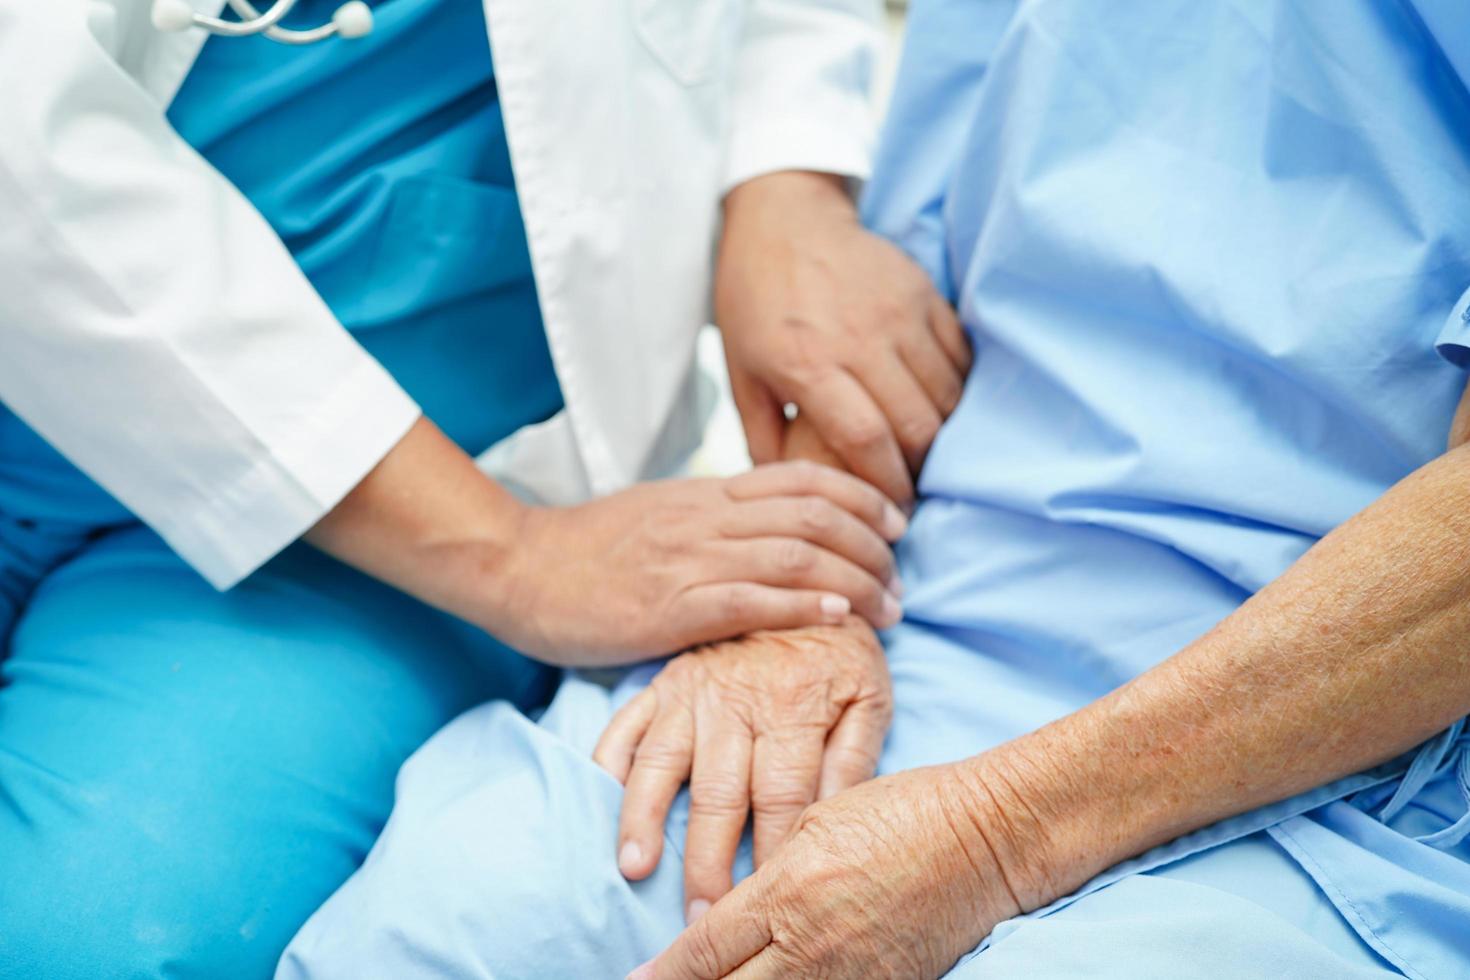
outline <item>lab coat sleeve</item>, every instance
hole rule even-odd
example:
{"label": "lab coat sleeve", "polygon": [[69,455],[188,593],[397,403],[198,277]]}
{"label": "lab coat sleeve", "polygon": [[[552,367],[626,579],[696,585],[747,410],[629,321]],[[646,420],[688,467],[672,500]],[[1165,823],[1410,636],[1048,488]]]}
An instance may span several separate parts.
{"label": "lab coat sleeve", "polygon": [[868,177],[875,126],[872,87],[881,40],[879,0],[749,0],[740,47],[734,65],[732,120],[724,183],[726,191],[764,173],[795,169],[834,173],[861,179]]}
{"label": "lab coat sleeve", "polygon": [[113,57],[129,40],[105,5],[68,1],[0,0],[0,400],[159,534],[216,587],[227,588],[291,542],[335,505],[400,439],[419,415],[416,405],[334,318],[258,211],[175,133],[157,104]]}

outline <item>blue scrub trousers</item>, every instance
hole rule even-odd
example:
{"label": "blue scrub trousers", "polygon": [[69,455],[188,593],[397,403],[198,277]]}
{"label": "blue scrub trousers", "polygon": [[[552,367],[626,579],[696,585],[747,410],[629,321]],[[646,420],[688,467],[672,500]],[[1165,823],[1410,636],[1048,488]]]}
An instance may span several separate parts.
{"label": "blue scrub trousers", "polygon": [[133,523],[104,533],[41,581],[15,622],[0,685],[0,978],[266,977],[291,934],[363,859],[388,814],[398,766],[425,738],[468,706],[496,697],[524,707],[541,700],[548,672],[466,626],[305,547],[293,547],[229,593],[217,593],[148,530]]}
{"label": "blue scrub trousers", "polygon": [[[545,703],[556,675],[452,618],[298,544],[225,594],[217,593],[116,502],[0,405],[0,978],[267,977],[292,933],[361,862],[387,818],[399,765],[429,736],[471,705],[493,700],[515,712]],[[169,112],[176,129],[256,204],[341,321],[452,438],[471,454],[557,410],[562,400],[542,328],[481,7],[462,0],[378,0],[372,37],[292,49],[261,38],[209,40]],[[325,21],[337,0],[302,0],[291,27]]]}

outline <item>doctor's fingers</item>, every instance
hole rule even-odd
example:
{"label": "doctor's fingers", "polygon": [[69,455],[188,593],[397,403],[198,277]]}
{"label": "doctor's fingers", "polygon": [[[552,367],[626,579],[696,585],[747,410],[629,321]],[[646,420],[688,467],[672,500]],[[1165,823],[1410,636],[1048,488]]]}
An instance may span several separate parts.
{"label": "doctor's fingers", "polygon": [[664,619],[670,625],[669,634],[660,648],[679,649],[730,638],[758,630],[782,630],[821,625],[840,625],[852,610],[852,603],[846,596],[831,592],[776,587],[745,581],[728,581],[697,585],[681,591],[669,605]]}
{"label": "doctor's fingers", "polygon": [[905,361],[900,351],[895,347],[882,356],[869,356],[860,364],[853,366],[852,370],[882,411],[901,449],[910,474],[918,472],[943,419],[924,387]]}
{"label": "doctor's fingers", "polygon": [[938,341],[962,377],[967,375],[973,363],[973,349],[968,335],[951,304],[936,292],[931,298],[930,309],[930,325]]}
{"label": "doctor's fingers", "polygon": [[849,512],[820,497],[770,497],[740,503],[722,524],[722,531],[727,537],[741,539],[760,537],[785,537],[804,540],[854,562],[886,585],[894,583],[896,567],[892,550],[881,535]]}
{"label": "doctor's fingers", "polygon": [[906,529],[907,521],[892,499],[883,495],[875,486],[851,474],[836,468],[806,461],[790,461],[759,466],[745,473],[727,479],[724,483],[726,494],[737,501],[764,497],[817,496],[845,509],[877,531],[886,541],[897,541]]}
{"label": "doctor's fingers", "polygon": [[693,758],[694,722],[688,705],[682,702],[666,703],[661,698],[654,719],[638,744],[626,782],[620,816],[618,867],[628,880],[641,880],[653,872],[660,860],[664,842],[663,831],[669,810],[680,788],[689,777]]}
{"label": "doctor's fingers", "polygon": [[849,600],[852,611],[880,630],[896,624],[901,617],[901,605],[886,584],[862,567],[838,555],[803,540],[791,538],[763,538],[731,539],[713,543],[709,552],[715,556],[718,577],[730,582],[748,582],[769,586],[831,593]]}
{"label": "doctor's fingers", "polygon": [[922,386],[941,419],[947,419],[957,406],[972,359],[969,345],[948,304],[936,296],[932,302],[930,317],[924,330],[900,337],[896,342],[900,357]]}
{"label": "doctor's fingers", "polygon": [[837,454],[852,473],[870,483],[902,507],[912,503],[913,486],[907,461],[890,421],[863,383],[845,369],[834,367],[823,372],[818,380],[792,396],[801,414],[810,419],[826,444]]}
{"label": "doctor's fingers", "polygon": [[753,746],[750,726],[732,712],[715,704],[704,706],[696,720],[695,753],[690,781],[689,815],[684,852],[684,887],[686,922],[695,921],[732,887],[732,868],[749,810]]}
{"label": "doctor's fingers", "polygon": [[763,382],[731,362],[728,367],[732,394],[743,428],[750,457],[757,464],[770,463],[780,459],[787,422],[783,405]]}

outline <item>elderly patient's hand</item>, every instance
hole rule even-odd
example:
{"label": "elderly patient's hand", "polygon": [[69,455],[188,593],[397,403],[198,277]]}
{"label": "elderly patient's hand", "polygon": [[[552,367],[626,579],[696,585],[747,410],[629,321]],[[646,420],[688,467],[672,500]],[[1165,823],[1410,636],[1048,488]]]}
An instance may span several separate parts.
{"label": "elderly patient's hand", "polygon": [[685,854],[685,901],[691,921],[731,887],[731,866],[750,810],[754,813],[754,862],[761,867],[791,831],[807,805],[872,777],[892,713],[891,686],[884,655],[870,627],[852,617],[846,625],[757,634],[688,652],[667,664],[648,687],[616,714],[595,750],[595,760],[626,785],[620,832],[619,866],[633,880],[650,875],[661,857],[664,824],[670,805],[686,779],[690,784],[690,813]]}
{"label": "elderly patient's hand", "polygon": [[943,974],[997,924],[1023,908],[1012,890],[1026,887],[1025,861],[1001,859],[1026,846],[994,795],[977,787],[969,762],[907,771],[867,783],[807,809],[795,833],[778,853],[683,933],[667,951],[632,974],[628,980],[711,980],[732,975],[747,980],[816,976],[836,980],[878,977],[933,978]]}

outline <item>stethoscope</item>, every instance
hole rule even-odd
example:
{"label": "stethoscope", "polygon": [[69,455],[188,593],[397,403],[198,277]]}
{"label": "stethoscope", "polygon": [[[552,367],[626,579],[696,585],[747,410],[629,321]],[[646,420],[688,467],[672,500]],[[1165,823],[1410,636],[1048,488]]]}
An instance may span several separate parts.
{"label": "stethoscope", "polygon": [[151,11],[152,24],[161,31],[178,32],[197,26],[217,35],[239,37],[263,34],[270,39],[287,44],[306,44],[336,36],[347,38],[358,38],[368,34],[373,28],[373,13],[364,0],[349,0],[336,9],[329,23],[307,30],[293,30],[276,26],[296,6],[297,0],[277,0],[262,14],[247,0],[227,0],[229,7],[241,18],[238,22],[196,13],[188,0],[154,0]]}

